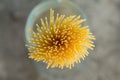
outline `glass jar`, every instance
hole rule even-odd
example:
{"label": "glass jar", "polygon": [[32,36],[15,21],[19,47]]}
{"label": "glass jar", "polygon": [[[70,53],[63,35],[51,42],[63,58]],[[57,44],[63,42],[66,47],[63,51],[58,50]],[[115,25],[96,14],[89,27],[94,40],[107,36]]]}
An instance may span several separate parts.
{"label": "glass jar", "polygon": [[[73,15],[80,15],[81,17],[81,18],[85,19],[85,15],[81,12],[80,8],[74,4],[69,0],[45,0],[45,1],[39,4],[33,9],[28,18],[27,23],[25,29],[26,44],[28,42],[31,34],[30,34],[29,30],[30,28],[34,29],[35,28],[35,24],[39,23],[40,25],[40,18],[46,19],[44,18],[47,17],[49,18],[49,12],[51,7],[55,12],[55,16],[57,12],[58,14],[59,12],[59,14],[68,16]],[[44,79],[42,80],[80,80],[80,75],[84,75],[84,72],[88,72],[89,71],[87,66],[87,62],[86,64],[81,63],[77,64],[75,64],[74,68],[70,69],[68,69],[64,68],[64,69],[55,68],[51,69],[53,68],[46,69],[46,67],[47,65],[41,61],[42,62],[36,62],[34,61],[36,67],[39,75]],[[83,24],[84,25],[87,23]],[[89,73],[88,74],[89,76]]]}

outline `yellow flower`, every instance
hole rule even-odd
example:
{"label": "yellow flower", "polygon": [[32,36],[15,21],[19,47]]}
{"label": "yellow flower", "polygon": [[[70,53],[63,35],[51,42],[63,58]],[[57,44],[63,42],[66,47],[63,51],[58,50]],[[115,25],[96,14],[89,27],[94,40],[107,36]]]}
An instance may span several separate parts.
{"label": "yellow flower", "polygon": [[85,20],[80,18],[80,16],[72,15],[74,16],[65,17],[65,15],[61,15],[57,14],[55,18],[54,15],[54,10],[50,9],[50,18],[49,23],[47,18],[46,17],[44,22],[42,18],[41,20],[41,24],[43,25],[39,26],[40,25],[36,24],[36,31],[30,30],[32,31],[30,31],[32,35],[29,42],[28,42],[27,46],[30,54],[29,53],[29,58],[31,58],[37,61],[42,61],[48,64],[47,68],[51,67],[52,68],[58,67],[62,69],[63,67],[70,68],[74,67],[74,63],[76,63],[80,62],[81,57],[83,59],[89,54],[87,50],[88,48],[93,49],[94,46],[92,40],[94,40],[95,39],[91,32],[89,31],[88,26],[83,26],[82,24]]}

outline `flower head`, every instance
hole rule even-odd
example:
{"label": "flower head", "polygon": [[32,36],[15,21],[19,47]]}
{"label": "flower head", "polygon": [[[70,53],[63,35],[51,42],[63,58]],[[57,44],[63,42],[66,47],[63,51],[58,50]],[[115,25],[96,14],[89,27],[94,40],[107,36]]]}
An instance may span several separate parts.
{"label": "flower head", "polygon": [[74,16],[65,17],[65,15],[61,15],[57,14],[55,18],[54,15],[54,10],[50,9],[50,18],[49,23],[47,18],[44,19],[46,20],[41,19],[41,26],[38,25],[40,24],[36,24],[36,31],[30,30],[32,31],[30,31],[32,35],[28,44],[27,43],[28,48],[30,55],[29,53],[29,58],[31,58],[37,61],[42,61],[48,64],[47,68],[52,67],[52,68],[57,67],[61,68],[65,67],[67,68],[71,68],[75,65],[73,64],[76,63],[80,62],[81,57],[83,59],[89,54],[87,50],[88,48],[93,49],[94,46],[92,40],[94,40],[95,39],[91,32],[89,31],[88,26],[83,26],[82,24],[85,20],[80,18],[80,16],[72,15]]}

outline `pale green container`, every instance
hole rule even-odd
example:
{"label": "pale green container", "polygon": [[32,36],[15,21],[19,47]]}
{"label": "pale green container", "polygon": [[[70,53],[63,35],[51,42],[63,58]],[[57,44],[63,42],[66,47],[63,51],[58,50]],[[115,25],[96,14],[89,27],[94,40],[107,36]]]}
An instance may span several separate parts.
{"label": "pale green container", "polygon": [[[75,3],[74,5],[71,1],[67,0],[45,0],[45,1],[37,5],[31,12],[28,18],[27,23],[25,28],[25,32],[26,42],[27,43],[29,39],[31,34],[30,35],[29,29],[32,28],[34,29],[35,28],[35,24],[38,23],[40,24],[40,18],[41,18],[45,19],[43,18],[48,17],[49,19],[49,12],[50,8],[54,9],[55,10],[55,14],[57,13],[62,14],[67,16],[72,15],[80,15],[82,19],[83,18],[84,19],[85,18],[84,14],[83,14],[78,6],[77,7]],[[52,69],[51,68],[47,69],[46,68],[47,65],[45,64],[41,61],[42,62],[38,62],[32,61],[34,62],[38,72],[39,76],[44,80],[80,80],[80,78],[79,78],[82,72],[85,72],[83,71],[87,72],[88,69],[86,64],[78,63],[80,64],[75,64],[75,67],[71,69],[65,69],[65,68],[61,70],[61,69],[56,68]],[[40,80],[42,79],[37,79]]]}

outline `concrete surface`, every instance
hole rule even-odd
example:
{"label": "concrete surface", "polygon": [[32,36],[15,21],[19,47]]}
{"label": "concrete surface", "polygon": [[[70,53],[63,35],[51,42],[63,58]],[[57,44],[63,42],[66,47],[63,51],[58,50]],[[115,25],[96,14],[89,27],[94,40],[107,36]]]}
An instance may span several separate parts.
{"label": "concrete surface", "polygon": [[[86,15],[88,19],[91,31],[93,32],[96,37],[95,45],[96,45],[95,49],[90,55],[90,61],[87,60],[85,61],[88,66],[89,71],[87,73],[83,69],[84,73],[79,72],[80,76],[75,78],[74,80],[120,80],[120,0],[73,0],[74,3],[78,5],[83,10]],[[26,20],[28,16],[28,15],[34,6],[38,4],[42,0],[0,0],[0,80],[36,80],[37,76],[37,72],[35,67],[31,60],[27,58],[27,51],[24,45],[24,31]]]}

